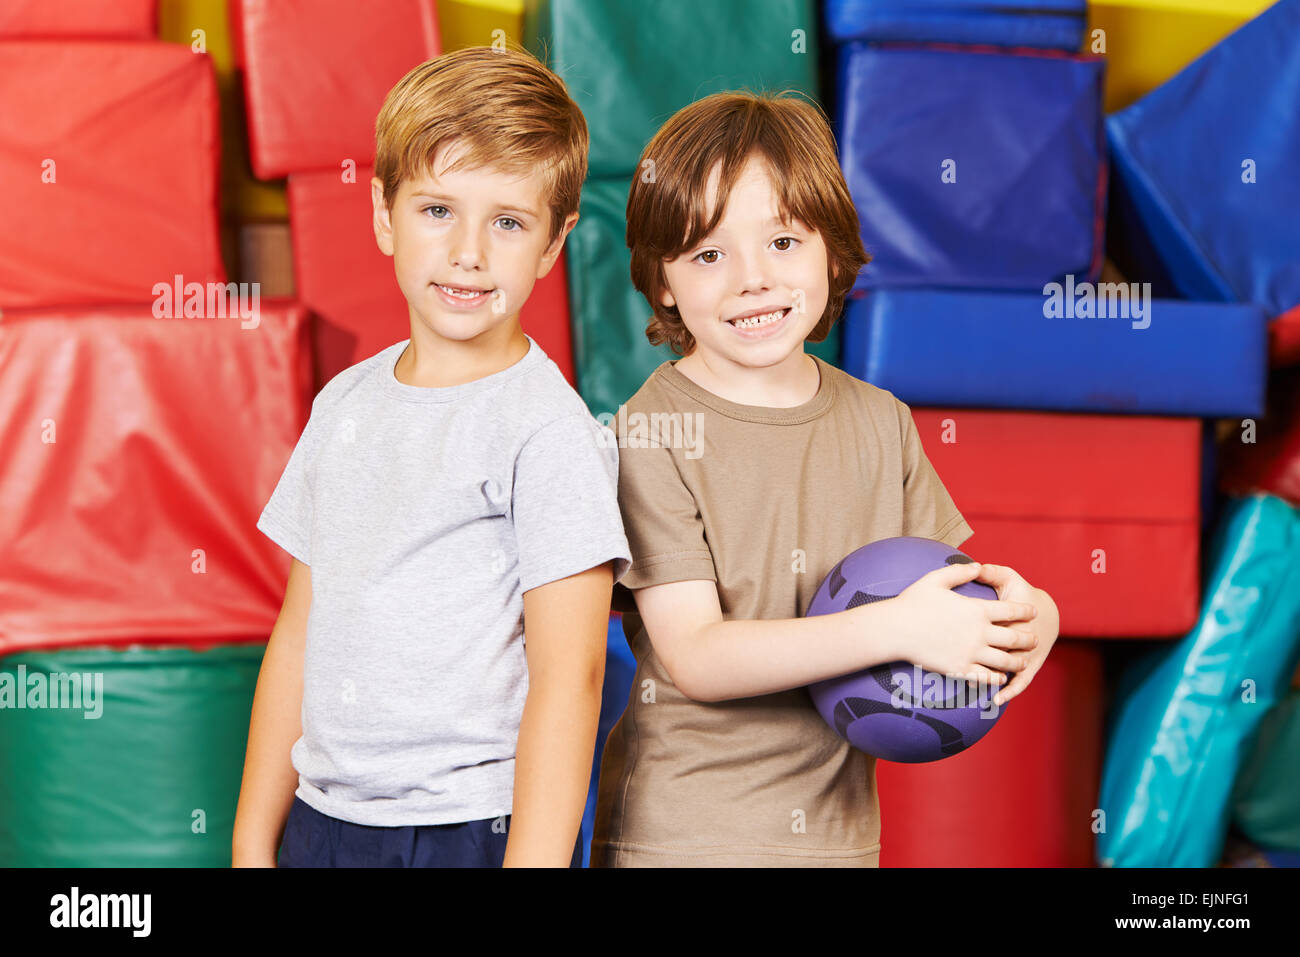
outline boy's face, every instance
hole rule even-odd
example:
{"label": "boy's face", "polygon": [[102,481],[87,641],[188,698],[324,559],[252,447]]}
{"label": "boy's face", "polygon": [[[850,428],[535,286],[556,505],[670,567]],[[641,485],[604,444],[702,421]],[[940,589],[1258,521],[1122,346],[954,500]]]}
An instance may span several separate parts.
{"label": "boy's face", "polygon": [[517,324],[520,310],[536,282],[551,270],[578,215],[571,213],[554,242],[550,241],[550,216],[541,173],[537,169],[522,177],[490,168],[446,170],[459,154],[457,143],[440,148],[427,174],[401,182],[390,211],[383,202],[382,183],[377,177],[371,181],[375,236],[381,252],[394,257],[397,282],[409,305],[412,323],[419,322],[442,339],[464,341]]}
{"label": "boy's face", "polygon": [[[701,244],[664,263],[667,288],[662,297],[664,306],[675,306],[696,342],[695,352],[715,366],[731,364],[752,368],[773,366],[802,348],[804,340],[822,316],[828,300],[827,251],[819,233],[796,222],[785,226],[779,220],[779,205],[764,164],[752,157],[735,183],[718,226]],[[715,166],[706,189],[710,207],[715,203],[719,169]],[[734,320],[758,313],[757,323],[737,325]]]}

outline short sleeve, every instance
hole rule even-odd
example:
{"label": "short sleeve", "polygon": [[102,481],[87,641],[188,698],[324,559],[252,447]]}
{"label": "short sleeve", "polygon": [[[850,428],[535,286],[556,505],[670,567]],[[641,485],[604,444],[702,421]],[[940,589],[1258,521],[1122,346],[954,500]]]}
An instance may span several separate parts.
{"label": "short sleeve", "polygon": [[542,427],[527,440],[516,459],[511,510],[517,547],[522,592],[612,561],[615,583],[623,577],[631,562],[617,502],[617,487],[619,462],[615,436],[584,411],[560,418]]}
{"label": "short sleeve", "polygon": [[668,448],[628,444],[620,456],[619,499],[632,556],[632,566],[622,583],[627,589],[634,590],[677,581],[718,580],[712,554],[707,542],[704,524],[693,494],[684,482]]}
{"label": "short sleeve", "polygon": [[904,485],[903,535],[934,539],[956,548],[974,533],[957,508],[925,453],[919,434],[908,406],[895,397],[901,430]]}
{"label": "short sleeve", "polygon": [[311,564],[311,532],[313,517],[313,501],[311,471],[323,419],[318,396],[313,402],[311,414],[283,472],[257,523],[257,527],[273,541],[291,555],[307,565]]}

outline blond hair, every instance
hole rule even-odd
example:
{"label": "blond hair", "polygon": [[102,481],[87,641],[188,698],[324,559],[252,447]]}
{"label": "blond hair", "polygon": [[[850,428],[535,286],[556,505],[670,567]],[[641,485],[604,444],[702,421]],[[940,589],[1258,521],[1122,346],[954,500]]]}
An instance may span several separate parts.
{"label": "blond hair", "polygon": [[457,140],[466,150],[452,168],[492,167],[508,173],[525,174],[539,169],[543,173],[551,218],[550,239],[555,240],[567,215],[578,210],[581,188],[587,172],[588,132],[584,117],[559,78],[525,50],[472,47],[445,54],[414,67],[389,92],[376,120],[375,174],[383,184],[384,203],[391,208],[402,181],[428,171],[438,148]]}

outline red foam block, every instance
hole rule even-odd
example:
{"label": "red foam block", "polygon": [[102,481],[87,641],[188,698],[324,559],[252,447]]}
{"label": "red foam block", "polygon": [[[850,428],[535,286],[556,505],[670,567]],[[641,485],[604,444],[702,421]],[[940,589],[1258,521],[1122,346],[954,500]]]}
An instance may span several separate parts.
{"label": "red foam block", "polygon": [[0,40],[0,202],[6,228],[0,231],[0,308],[149,302],[154,285],[182,274],[186,282],[224,281],[218,221],[219,134],[216,84],[209,58],[181,45],[151,42]]}
{"label": "red foam block", "polygon": [[1102,658],[1096,643],[1059,639],[1028,688],[1005,706],[996,727],[970,749],[952,757],[924,764],[898,764],[879,760],[876,766],[881,815],[881,867],[1090,867],[1094,859],[1093,811],[1097,806],[1103,750],[1104,692]]}
{"label": "red foam block", "polygon": [[1196,623],[1199,607],[1199,494],[1201,463],[1199,419],[914,408],[912,413],[928,457],[975,534],[961,547],[977,560],[1010,566],[1054,598],[1061,615],[1061,633],[1073,637],[1169,637],[1183,634]]}
{"label": "red foam block", "polygon": [[[385,256],[375,243],[370,189],[371,167],[359,167],[354,182],[346,182],[333,170],[290,175],[288,196],[298,297],[316,314],[315,339],[318,388],[342,370],[410,336],[409,307],[398,286],[391,257]],[[572,385],[574,378],[566,275],[562,257],[544,279],[538,281],[521,312],[521,326],[555,362]]]}
{"label": "red foam block", "polygon": [[290,456],[308,416],[311,392],[306,310],[293,302],[262,302],[258,325],[247,329],[242,319],[156,319],[149,306],[7,311],[0,328],[0,543],[0,655],[22,648],[101,644],[265,641],[276,619],[289,566],[288,555],[256,529],[257,519]]}
{"label": "red foam block", "polygon": [[1269,326],[1270,364],[1273,368],[1300,364],[1300,304],[1274,319]]}
{"label": "red foam block", "polygon": [[1241,497],[1260,492],[1277,495],[1300,508],[1300,367],[1275,369],[1270,381],[1264,418],[1254,423],[1253,433],[1245,422],[1234,422],[1219,444],[1220,462],[1219,489],[1227,495]]}
{"label": "red foam block", "polygon": [[260,179],[275,179],[294,172],[327,168],[337,171],[346,159],[359,165],[374,163],[375,121],[387,93],[410,69],[441,53],[434,0],[372,0],[362,5],[353,0],[233,0],[231,17],[238,58],[243,65],[252,169]]}
{"label": "red foam block", "polygon": [[5,0],[0,6],[0,37],[47,38],[118,38],[151,39],[156,36],[156,19],[158,0]]}

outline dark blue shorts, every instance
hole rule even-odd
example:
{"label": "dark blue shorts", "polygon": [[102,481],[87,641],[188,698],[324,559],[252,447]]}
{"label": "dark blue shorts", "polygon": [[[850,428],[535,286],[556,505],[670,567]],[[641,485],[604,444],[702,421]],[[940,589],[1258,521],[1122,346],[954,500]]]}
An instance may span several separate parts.
{"label": "dark blue shorts", "polygon": [[[504,861],[510,816],[505,816],[506,832],[493,832],[494,819],[439,825],[383,827],[362,825],[339,820],[321,813],[295,796],[287,821],[279,855],[278,867],[500,867]],[[575,844],[570,867],[582,867],[581,833]]]}

